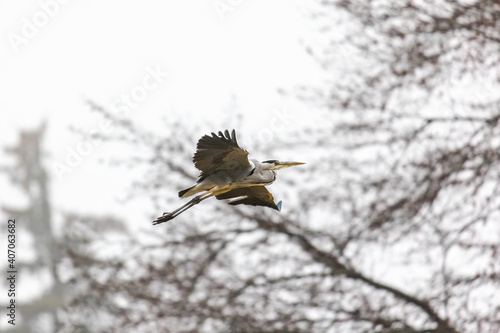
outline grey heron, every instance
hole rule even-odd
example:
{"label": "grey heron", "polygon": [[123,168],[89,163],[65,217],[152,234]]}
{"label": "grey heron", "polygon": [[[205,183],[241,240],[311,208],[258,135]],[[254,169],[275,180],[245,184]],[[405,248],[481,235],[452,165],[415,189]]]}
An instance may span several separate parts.
{"label": "grey heron", "polygon": [[262,162],[252,159],[248,159],[249,152],[239,147],[234,128],[230,135],[228,129],[223,133],[219,131],[217,136],[214,132],[209,135],[205,135],[197,142],[197,149],[193,157],[194,166],[201,171],[198,181],[192,186],[177,193],[181,199],[203,192],[196,196],[186,204],[171,212],[167,212],[153,221],[154,225],[169,221],[188,209],[204,200],[213,196],[220,200],[233,199],[227,203],[231,205],[243,204],[268,207],[281,211],[281,200],[277,205],[272,195],[265,186],[272,184],[276,178],[276,170],[306,163],[299,162],[284,162],[276,160],[267,160]]}

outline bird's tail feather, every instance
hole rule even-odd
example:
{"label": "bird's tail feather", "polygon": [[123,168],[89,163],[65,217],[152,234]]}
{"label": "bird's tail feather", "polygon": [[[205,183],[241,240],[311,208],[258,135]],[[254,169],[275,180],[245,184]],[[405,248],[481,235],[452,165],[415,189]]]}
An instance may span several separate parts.
{"label": "bird's tail feather", "polygon": [[193,195],[200,192],[204,191],[204,189],[199,186],[198,185],[198,184],[193,185],[193,186],[179,192],[178,195],[181,198],[185,198]]}

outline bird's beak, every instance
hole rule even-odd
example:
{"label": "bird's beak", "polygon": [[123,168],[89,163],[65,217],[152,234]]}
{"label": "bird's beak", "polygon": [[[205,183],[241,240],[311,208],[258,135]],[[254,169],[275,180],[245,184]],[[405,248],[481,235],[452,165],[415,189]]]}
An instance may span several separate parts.
{"label": "bird's beak", "polygon": [[306,164],[307,163],[299,162],[290,162],[288,161],[282,162],[281,161],[276,163],[275,169],[282,169],[287,168],[293,166]]}

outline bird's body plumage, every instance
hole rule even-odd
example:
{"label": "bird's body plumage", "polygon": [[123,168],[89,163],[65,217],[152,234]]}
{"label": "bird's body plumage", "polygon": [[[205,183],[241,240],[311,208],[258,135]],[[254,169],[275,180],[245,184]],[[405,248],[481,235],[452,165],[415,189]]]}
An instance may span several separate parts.
{"label": "bird's body plumage", "polygon": [[203,136],[198,142],[196,151],[193,157],[193,163],[201,172],[195,185],[179,192],[179,197],[185,198],[201,192],[206,193],[196,197],[186,205],[171,213],[167,213],[155,220],[154,224],[162,223],[173,218],[185,210],[207,198],[213,196],[220,200],[225,199],[232,199],[228,204],[235,205],[241,204],[270,207],[277,210],[281,209],[281,202],[276,204],[272,195],[265,187],[273,183],[276,178],[275,170],[289,166],[303,164],[298,162],[282,162],[275,160],[269,160],[262,162],[252,159],[248,159],[248,152],[239,147],[234,129],[231,133],[227,131]]}
{"label": "bird's body plumage", "polygon": [[256,160],[249,160],[250,163],[248,167],[243,168],[237,171],[233,170],[227,170],[221,169],[211,174],[199,178],[198,182],[193,186],[188,189],[179,192],[179,197],[183,198],[187,197],[203,191],[213,190],[215,196],[234,189],[247,187],[260,186],[260,187],[272,184],[276,178],[276,173],[272,170],[263,170],[258,161]]}

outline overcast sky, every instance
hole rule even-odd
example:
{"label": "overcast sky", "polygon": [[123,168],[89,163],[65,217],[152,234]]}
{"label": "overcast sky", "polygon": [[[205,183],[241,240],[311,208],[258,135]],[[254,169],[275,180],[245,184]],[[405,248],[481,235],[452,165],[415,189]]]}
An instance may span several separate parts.
{"label": "overcast sky", "polygon": [[[180,117],[197,120],[212,119],[205,131],[220,130],[212,125],[230,121],[234,96],[240,110],[263,117],[280,108],[292,108],[303,116],[307,115],[306,109],[279,95],[277,89],[290,89],[297,85],[317,82],[320,71],[303,46],[314,32],[314,27],[308,16],[304,2],[299,0],[251,1],[221,0],[167,1],[82,1],[42,0],[20,2],[6,1],[0,2],[0,28],[2,32],[0,72],[0,107],[2,114],[0,125],[0,144],[4,146],[17,140],[18,130],[36,127],[44,118],[49,122],[45,147],[50,154],[49,162],[64,162],[69,149],[74,149],[80,139],[67,129],[71,125],[91,131],[99,127],[99,122],[83,103],[86,98],[93,100],[112,110],[127,108],[132,119],[154,131],[162,130],[159,118]],[[109,176],[96,167],[99,155],[98,151],[90,155],[62,181],[53,174],[52,197],[59,208],[76,210],[82,212],[104,212],[113,207],[119,180],[109,183]],[[241,140],[258,130],[258,123],[249,122]],[[13,192],[7,202],[19,200]],[[96,191],[95,182],[107,185]]]}

